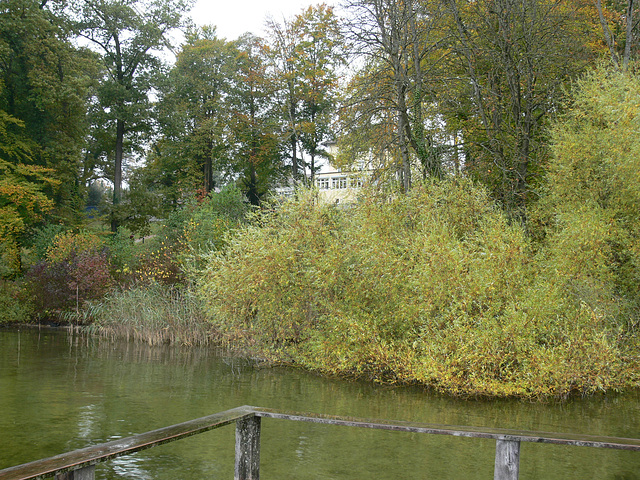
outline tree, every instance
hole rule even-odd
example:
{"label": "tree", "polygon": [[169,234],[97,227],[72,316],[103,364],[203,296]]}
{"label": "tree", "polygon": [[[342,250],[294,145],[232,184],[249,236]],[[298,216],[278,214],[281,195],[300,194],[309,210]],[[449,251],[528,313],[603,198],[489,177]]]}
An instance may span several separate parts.
{"label": "tree", "polygon": [[176,63],[160,86],[159,99],[157,108],[162,138],[156,144],[154,161],[163,165],[162,169],[168,174],[173,171],[175,178],[170,182],[192,195],[198,189],[207,195],[215,186],[215,171],[227,163],[229,127],[228,97],[235,72],[237,50],[233,44],[217,37],[212,27],[188,33],[186,42],[178,54]]}
{"label": "tree", "polygon": [[[351,0],[346,4],[351,11],[351,21],[348,27],[350,39],[356,47],[356,51],[367,58],[365,66],[351,82],[350,93],[345,108],[356,114],[348,129],[365,126],[367,117],[377,124],[392,119],[394,133],[393,146],[398,149],[400,162],[397,169],[402,190],[406,192],[411,186],[411,172],[412,156],[416,155],[429,175],[439,178],[443,174],[441,164],[429,151],[432,142],[425,127],[424,106],[429,100],[427,85],[431,71],[439,62],[440,50],[444,47],[440,26],[444,17],[440,3],[414,0],[403,1],[393,0]],[[387,114],[390,108],[393,112],[393,117]],[[392,154],[389,158],[397,158]]]}
{"label": "tree", "polygon": [[294,181],[298,181],[300,175],[304,173],[304,165],[298,153],[301,94],[301,84],[300,73],[297,67],[296,60],[300,39],[294,29],[293,21],[286,19],[280,24],[272,20],[268,22],[269,30],[267,38],[268,42],[264,47],[276,81],[279,85],[279,97],[283,127],[289,146],[291,162],[291,173]]}
{"label": "tree", "polygon": [[30,164],[52,169],[50,175],[59,181],[45,186],[43,191],[55,202],[51,214],[61,221],[76,223],[81,219],[86,176],[82,161],[82,151],[87,130],[86,114],[91,78],[96,74],[96,63],[93,55],[85,49],[75,48],[71,43],[70,33],[65,18],[54,3],[45,1],[23,0],[6,0],[0,10],[0,109],[23,124],[21,136],[29,141],[30,158],[23,160]]}
{"label": "tree", "polygon": [[309,167],[312,180],[317,168],[316,163],[317,156],[328,156],[322,149],[322,143],[331,137],[330,127],[332,123],[337,101],[338,81],[337,71],[345,63],[344,42],[338,20],[332,8],[324,4],[309,7],[290,21],[284,20],[282,24],[270,22],[270,34],[265,48],[271,64],[281,103],[280,112],[291,154],[291,167],[293,179],[297,180],[305,168],[301,150],[306,151],[310,158]]}
{"label": "tree", "polygon": [[[183,14],[192,5],[192,0],[85,0],[80,2],[77,12],[78,20],[76,27],[79,34],[88,40],[101,54],[107,76],[102,80],[98,97],[103,111],[110,123],[115,125],[114,132],[113,199],[115,209],[121,201],[123,155],[126,147],[125,140],[133,141],[129,148],[135,146],[136,136],[144,132],[148,127],[145,117],[149,110],[148,93],[151,89],[150,73],[159,67],[160,61],[158,54],[161,49],[170,46],[169,31],[183,25]],[[113,212],[111,226],[113,231],[117,230],[119,221]]]}
{"label": "tree", "polygon": [[216,186],[229,181],[236,182],[252,204],[258,205],[269,189],[284,180],[283,137],[276,97],[276,88],[263,43],[260,39],[248,34],[233,42],[217,38],[214,29],[207,28],[189,34],[175,65],[160,88],[158,110],[161,135],[149,155],[145,178],[169,194],[176,204],[181,196],[197,194],[201,199]]}
{"label": "tree", "polygon": [[[637,2],[634,0],[618,1],[609,1],[604,7],[601,0],[596,0],[595,3],[603,35],[613,64],[625,71],[628,69],[631,60],[637,50],[638,44],[638,24],[634,22],[634,18],[637,8]],[[624,41],[618,41],[621,37]]]}
{"label": "tree", "polygon": [[52,170],[32,164],[30,140],[24,136],[24,124],[0,109],[0,277],[13,276],[21,271],[21,249],[22,238],[28,229],[43,219],[43,215],[53,208],[54,203],[43,191],[50,186],[55,186],[58,182],[51,177]]}
{"label": "tree", "polygon": [[267,64],[263,55],[263,48],[259,39],[250,35],[245,35],[237,41],[238,54],[236,62],[237,70],[229,97],[230,105],[230,124],[232,145],[230,155],[231,160],[229,172],[239,175],[239,182],[241,189],[253,205],[259,205],[273,183],[282,177],[283,167],[279,149],[281,139],[277,115],[275,115],[273,99],[274,89],[267,73]]}
{"label": "tree", "polygon": [[443,86],[448,90],[440,98],[447,120],[462,131],[466,153],[465,166],[468,172],[489,186],[494,196],[514,218],[526,219],[526,206],[535,188],[541,169],[548,156],[548,144],[544,131],[550,116],[560,109],[564,85],[582,71],[595,56],[591,47],[593,30],[585,4],[575,0],[550,0],[473,2],[447,0],[453,37],[450,71],[459,73]]}
{"label": "tree", "polygon": [[330,127],[333,122],[338,88],[337,69],[345,63],[344,44],[337,19],[334,14],[333,9],[323,4],[317,7],[310,7],[294,20],[294,30],[299,32],[300,39],[297,50],[297,63],[301,78],[302,122],[300,126],[300,136],[302,144],[310,157],[310,173],[312,184],[317,167],[315,159],[319,156],[328,157],[326,151],[322,150],[322,144],[331,137]]}
{"label": "tree", "polygon": [[394,184],[398,177],[398,167],[401,163],[397,147],[396,112],[392,100],[381,92],[387,91],[377,82],[382,80],[379,75],[374,75],[378,68],[365,65],[351,78],[344,91],[344,97],[338,112],[338,155],[334,162],[341,168],[352,169],[363,163],[374,170],[377,178],[388,180],[383,183]]}

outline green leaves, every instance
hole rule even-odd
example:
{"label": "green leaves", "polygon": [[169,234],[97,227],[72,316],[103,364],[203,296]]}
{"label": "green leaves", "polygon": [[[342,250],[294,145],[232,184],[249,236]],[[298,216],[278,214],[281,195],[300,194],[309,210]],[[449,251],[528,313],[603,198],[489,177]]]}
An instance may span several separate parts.
{"label": "green leaves", "polygon": [[[111,125],[110,132],[113,136],[110,146],[98,143],[99,152],[94,152],[97,157],[104,151],[113,152],[111,169],[114,188],[113,205],[120,204],[124,153],[140,146],[139,135],[149,132],[149,116],[150,112],[148,94],[152,87],[150,73],[161,65],[158,55],[162,49],[169,46],[169,32],[183,25],[182,15],[193,2],[185,0],[175,1],[161,0],[82,0],[76,7],[76,31],[90,42],[100,54],[105,71],[98,90],[99,107],[96,112]],[[112,231],[117,230],[118,220],[114,212],[111,223]],[[106,125],[102,124],[95,128],[104,129]],[[131,142],[128,146],[126,140]]]}
{"label": "green leaves", "polygon": [[[54,12],[31,0],[8,0],[0,13],[0,109],[20,122],[23,127],[20,133],[22,144],[17,147],[24,150],[25,144],[29,151],[29,159],[22,158],[20,161],[53,169],[50,175],[59,181],[55,184],[48,184],[44,191],[55,201],[55,209],[51,213],[60,219],[73,222],[78,220],[78,198],[82,195],[83,179],[82,150],[87,129],[86,114],[86,102],[92,74],[95,70],[95,60],[92,55],[70,44],[68,26],[59,11]],[[13,141],[4,143],[5,155],[12,156],[16,154],[6,150],[8,145],[19,145]],[[3,118],[2,123],[15,132],[15,125],[9,125]]]}
{"label": "green leaves", "polygon": [[458,72],[459,77],[444,83],[445,89],[438,92],[438,99],[444,116],[456,135],[461,135],[465,144],[465,170],[488,187],[494,197],[513,218],[525,219],[539,186],[543,167],[549,156],[547,129],[550,119],[561,109],[566,85],[585,70],[596,54],[592,19],[584,2],[536,0],[517,2],[502,0],[491,2],[469,2],[453,0],[446,2],[451,18],[448,24],[452,41],[446,69]]}
{"label": "green leaves", "polygon": [[353,375],[391,383],[421,383],[455,395],[546,397],[606,390],[631,381],[620,358],[622,347],[612,336],[617,330],[602,313],[607,303],[573,301],[574,290],[547,263],[544,256],[535,258],[523,228],[509,223],[504,215],[490,200],[487,192],[467,181],[431,183],[414,187],[407,195],[378,196],[369,191],[359,203],[344,211],[318,203],[312,192],[303,193],[272,211],[266,212],[232,238],[225,252],[212,256],[197,282],[211,320],[233,341],[257,344],[277,360],[296,362],[308,368],[349,376]]}
{"label": "green leaves", "polygon": [[56,185],[56,180],[51,177],[53,170],[25,163],[31,161],[30,142],[23,137],[22,123],[0,109],[0,247],[2,251],[2,259],[0,265],[1,276],[12,276],[20,272],[20,246],[23,235],[35,224],[43,219],[43,215],[53,208],[53,202],[44,192],[46,187]]}

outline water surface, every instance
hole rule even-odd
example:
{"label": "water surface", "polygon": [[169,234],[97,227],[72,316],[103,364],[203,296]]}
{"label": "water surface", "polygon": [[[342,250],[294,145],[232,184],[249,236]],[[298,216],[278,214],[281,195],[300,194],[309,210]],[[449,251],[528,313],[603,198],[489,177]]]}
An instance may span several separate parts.
{"label": "water surface", "polygon": [[[70,335],[62,330],[0,330],[0,469],[79,448],[140,433],[243,405],[357,417],[437,423],[640,438],[640,397],[637,393],[572,400],[564,403],[537,403],[518,401],[485,401],[452,399],[415,388],[396,388],[322,377],[299,370],[284,368],[257,368],[255,362],[232,358],[206,348],[157,347]],[[488,479],[493,477],[494,441],[361,429],[262,419],[261,479]],[[101,464],[97,471],[97,479],[184,480],[233,478],[234,428],[230,426]],[[522,443],[520,479],[583,479],[640,480],[640,453],[588,448]]]}

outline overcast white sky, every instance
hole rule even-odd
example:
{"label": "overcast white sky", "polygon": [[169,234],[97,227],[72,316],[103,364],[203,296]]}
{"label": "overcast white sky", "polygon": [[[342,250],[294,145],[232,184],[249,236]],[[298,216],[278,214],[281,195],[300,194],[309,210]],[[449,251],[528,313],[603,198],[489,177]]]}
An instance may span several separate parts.
{"label": "overcast white sky", "polygon": [[299,13],[308,6],[323,3],[330,5],[335,5],[337,1],[326,0],[213,0],[198,0],[190,15],[198,26],[209,25],[216,25],[218,36],[231,40],[235,40],[244,33],[249,32],[261,37],[264,33],[264,24],[269,14],[275,20],[280,22],[284,18],[290,18]]}

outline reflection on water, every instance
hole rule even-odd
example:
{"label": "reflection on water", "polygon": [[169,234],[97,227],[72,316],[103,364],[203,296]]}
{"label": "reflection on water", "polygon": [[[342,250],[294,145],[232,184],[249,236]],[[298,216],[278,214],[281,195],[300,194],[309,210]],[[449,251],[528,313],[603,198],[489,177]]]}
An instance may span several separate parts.
{"label": "reflection on water", "polygon": [[[419,422],[583,433],[640,438],[640,397],[636,394],[579,399],[560,404],[545,404],[516,401],[468,401],[443,397],[415,388],[394,388],[321,377],[289,368],[258,368],[253,361],[232,358],[209,348],[150,347],[126,342],[118,343],[55,331],[1,331],[0,340],[0,426],[4,441],[0,442],[0,468],[147,431],[246,404],[297,411],[382,419],[396,419]],[[370,430],[264,419],[262,436],[261,469],[262,478],[346,479],[371,477],[378,479],[484,479],[492,477],[495,442],[482,440]],[[234,427],[226,427],[99,465],[97,475],[98,479],[227,479],[233,477]],[[564,479],[569,478],[640,479],[640,453],[523,443],[521,453],[521,479]]]}
{"label": "reflection on water", "polygon": [[128,456],[119,457],[111,461],[109,466],[116,477],[131,479],[130,478],[145,480],[151,480],[155,477],[145,470],[142,464],[143,460],[140,456],[132,455],[126,455]]}

